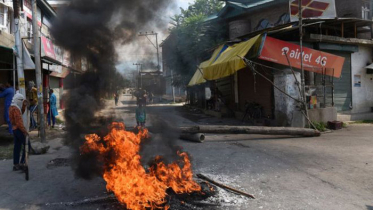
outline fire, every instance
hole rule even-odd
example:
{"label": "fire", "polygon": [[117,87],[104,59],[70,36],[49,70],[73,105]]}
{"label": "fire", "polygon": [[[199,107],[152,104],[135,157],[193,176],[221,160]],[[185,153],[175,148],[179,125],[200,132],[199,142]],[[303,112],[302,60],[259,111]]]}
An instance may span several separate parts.
{"label": "fire", "polygon": [[169,164],[162,163],[162,157],[156,157],[154,165],[147,170],[143,167],[140,161],[141,157],[139,153],[141,140],[145,139],[148,135],[148,131],[144,128],[137,134],[125,130],[124,123],[112,123],[109,134],[102,139],[96,134],[87,135],[85,144],[80,148],[82,153],[97,152],[101,161],[104,163],[104,171],[103,178],[107,183],[106,187],[108,191],[112,191],[120,202],[126,204],[127,209],[157,209],[161,208],[168,209],[169,207],[165,204],[167,195],[166,190],[170,188],[177,194],[186,194],[194,192],[200,192],[201,188],[192,178],[193,174],[189,157],[187,153],[177,152],[181,159],[179,161]]}

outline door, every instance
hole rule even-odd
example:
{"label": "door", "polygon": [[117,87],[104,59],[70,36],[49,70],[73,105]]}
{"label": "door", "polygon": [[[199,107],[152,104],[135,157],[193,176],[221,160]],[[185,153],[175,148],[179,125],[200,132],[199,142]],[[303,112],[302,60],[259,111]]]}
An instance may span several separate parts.
{"label": "door", "polygon": [[349,111],[351,110],[350,107],[352,104],[352,100],[351,69],[351,53],[339,53],[335,55],[338,55],[344,57],[345,57],[345,61],[340,78],[334,78],[334,105],[337,109],[338,112]]}

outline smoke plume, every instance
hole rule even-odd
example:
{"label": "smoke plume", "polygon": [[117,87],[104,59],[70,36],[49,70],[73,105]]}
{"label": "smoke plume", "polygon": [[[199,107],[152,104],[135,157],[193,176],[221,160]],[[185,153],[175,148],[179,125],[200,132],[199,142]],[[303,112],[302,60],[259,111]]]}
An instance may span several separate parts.
{"label": "smoke plume", "polygon": [[92,132],[100,132],[104,133],[105,128],[111,119],[97,118],[97,112],[101,110],[104,106],[102,99],[105,95],[112,94],[116,87],[114,83],[117,73],[115,67],[117,60],[116,48],[121,45],[131,43],[137,35],[137,33],[147,27],[157,28],[158,27],[167,27],[167,22],[163,21],[160,15],[165,12],[171,4],[173,0],[72,0],[70,5],[58,11],[58,17],[53,22],[53,26],[51,32],[57,45],[70,52],[75,64],[80,63],[81,58],[87,59],[88,63],[88,70],[75,78],[72,87],[65,98],[65,103],[66,107],[65,111],[66,127],[68,133],[66,137],[67,143],[73,146],[76,150],[77,163],[75,164],[76,174],[85,178],[91,178],[92,175],[97,175],[97,162],[94,157],[80,157],[78,148],[84,140],[81,135]]}

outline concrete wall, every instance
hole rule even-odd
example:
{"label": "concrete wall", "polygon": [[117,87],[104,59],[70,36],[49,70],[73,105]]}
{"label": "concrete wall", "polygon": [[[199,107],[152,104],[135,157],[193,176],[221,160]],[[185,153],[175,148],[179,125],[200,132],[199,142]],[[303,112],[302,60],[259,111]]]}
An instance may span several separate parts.
{"label": "concrete wall", "polygon": [[[305,123],[304,118],[302,114],[299,110],[297,102],[292,99],[278,90],[274,88],[275,112],[275,120],[278,126],[304,127]],[[275,86],[276,86],[282,90],[285,90],[286,93],[295,98],[299,98],[299,91],[294,77],[290,70],[285,70],[282,72],[274,75],[274,82]],[[300,72],[295,72],[298,81],[300,81]]]}
{"label": "concrete wall", "polygon": [[337,120],[337,109],[334,107],[326,107],[328,108],[313,109],[309,109],[308,111],[309,117],[312,122],[322,122],[326,123],[329,121],[333,121]]}
{"label": "concrete wall", "polygon": [[[359,46],[359,51],[351,54],[352,78],[352,97],[353,107],[351,111],[352,114],[360,113],[369,112],[371,111],[371,107],[373,107],[373,74],[366,74],[366,70],[365,68],[368,64],[372,63],[372,48],[367,46]],[[361,87],[355,87],[355,82],[354,75],[360,75],[361,81]]]}
{"label": "concrete wall", "polygon": [[335,0],[336,8],[338,17],[349,17],[362,18],[362,12],[363,0]]}

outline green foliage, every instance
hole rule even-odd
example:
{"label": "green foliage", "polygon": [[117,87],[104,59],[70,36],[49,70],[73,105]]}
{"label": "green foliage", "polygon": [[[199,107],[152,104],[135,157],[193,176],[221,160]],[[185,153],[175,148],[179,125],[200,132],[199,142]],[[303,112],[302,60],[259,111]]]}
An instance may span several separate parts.
{"label": "green foliage", "polygon": [[314,126],[315,126],[318,131],[323,132],[327,130],[327,124],[323,122],[312,122]]}
{"label": "green foliage", "polygon": [[[316,129],[317,130],[321,132],[323,132],[327,130],[327,124],[323,122],[312,122],[313,125],[305,126],[308,128]],[[313,127],[314,126],[316,127]]]}
{"label": "green foliage", "polygon": [[171,53],[164,58],[169,68],[173,70],[174,74],[174,85],[179,86],[185,86],[189,81],[193,75],[199,64],[201,62],[208,59],[213,49],[226,40],[227,36],[226,26],[216,23],[205,24],[204,20],[209,16],[220,11],[223,5],[222,1],[214,0],[197,0],[185,10],[181,8],[181,13],[172,17],[171,20],[170,36],[173,40],[173,42],[168,49]]}

